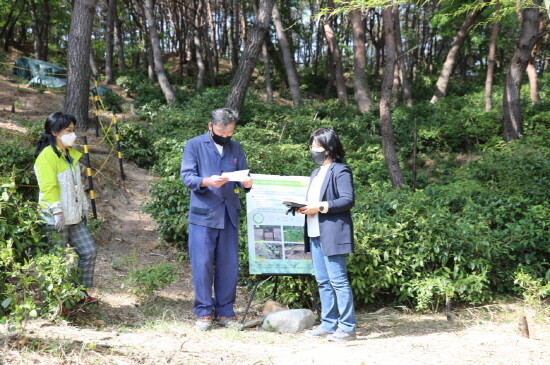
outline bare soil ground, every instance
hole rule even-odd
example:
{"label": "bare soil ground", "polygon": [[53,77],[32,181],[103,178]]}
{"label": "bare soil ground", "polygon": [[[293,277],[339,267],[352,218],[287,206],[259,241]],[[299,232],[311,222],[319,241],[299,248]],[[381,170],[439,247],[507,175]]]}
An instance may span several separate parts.
{"label": "bare soil ground", "polygon": [[[358,364],[550,364],[550,319],[541,317],[527,308],[531,338],[522,338],[518,331],[518,312],[523,303],[496,304],[456,311],[452,322],[447,321],[444,314],[419,315],[400,308],[384,308],[375,312],[358,311],[358,341],[346,343],[333,343],[323,339],[311,339],[302,334],[282,334],[267,332],[257,328],[241,331],[219,328],[204,333],[195,329],[192,308],[193,297],[188,260],[177,260],[176,249],[158,242],[152,219],[140,209],[148,198],[150,185],[156,177],[130,163],[125,163],[126,181],[119,179],[117,160],[110,159],[94,181],[100,218],[103,222],[103,231],[95,236],[99,249],[93,294],[100,298],[100,303],[81,308],[68,318],[55,321],[32,321],[21,331],[11,335],[0,333],[0,364],[264,364]],[[15,132],[25,131],[17,119],[42,119],[50,112],[60,108],[63,96],[53,92],[39,92],[11,82],[0,76],[0,127]],[[122,285],[130,269],[156,264],[162,262],[178,264],[181,269],[179,279],[150,302],[141,302]],[[249,293],[240,288],[237,307],[242,314]],[[257,299],[248,318],[259,317],[263,298]],[[93,156],[93,166],[99,168],[107,155]],[[19,104],[15,114],[10,113],[13,102]],[[98,141],[89,132],[91,143]]]}

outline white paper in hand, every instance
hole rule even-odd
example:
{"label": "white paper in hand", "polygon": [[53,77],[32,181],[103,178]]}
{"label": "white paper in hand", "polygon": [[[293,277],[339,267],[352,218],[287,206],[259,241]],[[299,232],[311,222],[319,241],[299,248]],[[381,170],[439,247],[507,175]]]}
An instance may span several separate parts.
{"label": "white paper in hand", "polygon": [[249,169],[245,170],[242,170],[230,172],[226,172],[222,173],[221,177],[228,177],[230,181],[241,182],[245,180],[248,177]]}

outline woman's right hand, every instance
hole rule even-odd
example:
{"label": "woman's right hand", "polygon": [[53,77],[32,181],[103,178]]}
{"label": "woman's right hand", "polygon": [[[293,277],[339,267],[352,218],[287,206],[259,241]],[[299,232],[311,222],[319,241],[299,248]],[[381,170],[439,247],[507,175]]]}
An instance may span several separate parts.
{"label": "woman's right hand", "polygon": [[65,227],[64,217],[63,213],[58,213],[54,215],[54,225],[57,232],[62,232]]}

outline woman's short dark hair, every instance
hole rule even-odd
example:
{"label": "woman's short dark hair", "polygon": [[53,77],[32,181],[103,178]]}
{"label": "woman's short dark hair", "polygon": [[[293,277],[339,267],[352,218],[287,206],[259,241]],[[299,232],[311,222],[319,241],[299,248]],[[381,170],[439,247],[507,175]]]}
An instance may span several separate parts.
{"label": "woman's short dark hair", "polygon": [[49,115],[46,120],[44,126],[44,133],[39,139],[36,146],[36,155],[38,155],[46,146],[50,145],[58,156],[61,156],[61,154],[56,147],[56,137],[52,133],[53,131],[57,133],[67,128],[72,123],[76,126],[77,122],[75,117],[73,115],[62,113],[60,110]]}
{"label": "woman's short dark hair", "polygon": [[330,157],[337,162],[343,162],[345,156],[345,152],[343,148],[342,144],[337,134],[333,129],[327,128],[319,128],[311,134],[309,144],[312,145],[314,141],[315,141],[328,152]]}

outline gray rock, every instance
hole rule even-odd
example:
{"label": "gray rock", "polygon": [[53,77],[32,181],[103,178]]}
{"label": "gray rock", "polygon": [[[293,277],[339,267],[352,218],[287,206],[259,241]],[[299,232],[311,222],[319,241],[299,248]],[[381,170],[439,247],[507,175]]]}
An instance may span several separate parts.
{"label": "gray rock", "polygon": [[262,327],[264,330],[285,333],[295,333],[312,327],[315,323],[315,315],[310,309],[291,309],[289,310],[282,310],[270,313],[264,319]]}

